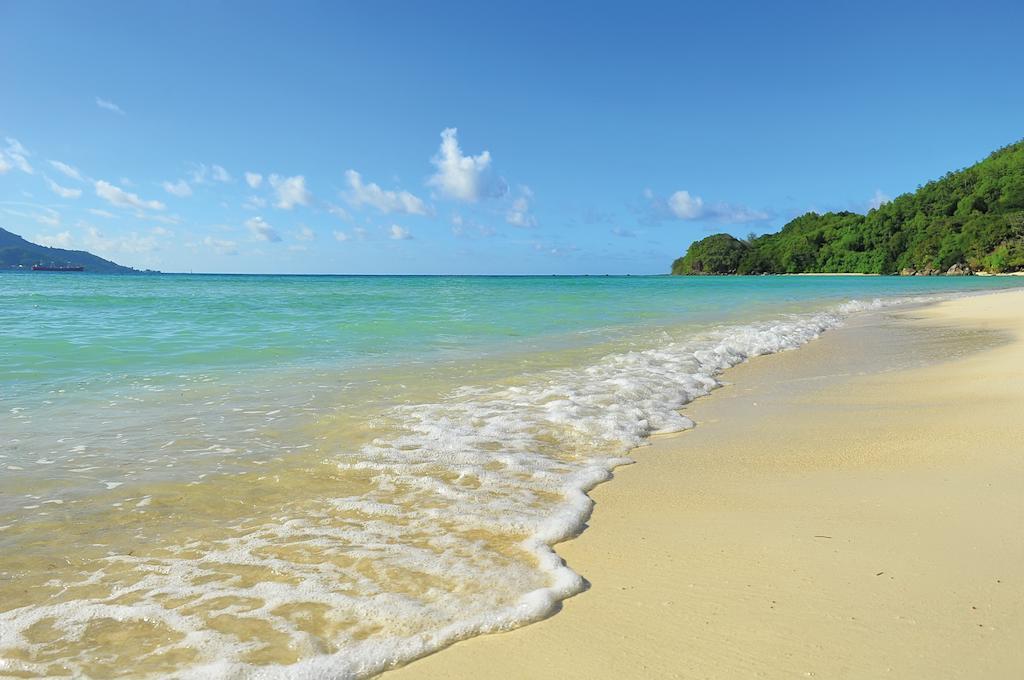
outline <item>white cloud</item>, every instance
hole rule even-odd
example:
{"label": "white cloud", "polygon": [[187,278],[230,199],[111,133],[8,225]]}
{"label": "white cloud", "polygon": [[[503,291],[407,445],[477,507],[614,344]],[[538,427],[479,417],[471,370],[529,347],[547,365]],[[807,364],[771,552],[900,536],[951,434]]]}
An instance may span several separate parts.
{"label": "white cloud", "polygon": [[97,180],[95,184],[96,195],[104,199],[113,205],[124,208],[132,207],[144,210],[163,210],[166,208],[165,204],[155,200],[148,201],[141,199],[138,195],[124,190],[114,185],[102,180]]}
{"label": "white cloud", "polygon": [[117,218],[117,216],[112,213],[101,209],[89,208],[88,211],[92,214],[100,217],[109,218]]}
{"label": "white cloud", "polygon": [[243,209],[254,210],[266,207],[267,203],[265,198],[257,196],[250,196],[242,205]]}
{"label": "white cloud", "polygon": [[249,187],[254,189],[259,187],[262,183],[263,178],[262,174],[247,171],[244,175],[245,176],[245,180]]}
{"label": "white cloud", "polygon": [[304,176],[283,177],[272,173],[267,180],[274,189],[277,195],[276,207],[283,209],[290,210],[296,205],[308,205],[312,197],[311,193],[305,186]]}
{"label": "white cloud", "polygon": [[360,174],[354,170],[349,170],[344,174],[351,190],[345,194],[346,200],[352,205],[357,207],[365,204],[373,206],[383,213],[399,212],[408,214],[423,215],[428,212],[424,201],[407,191],[394,191],[384,190],[375,183],[364,184]]}
{"label": "white cloud", "polygon": [[530,206],[530,200],[534,194],[528,187],[524,186],[521,189],[521,194],[518,198],[514,200],[511,207],[506,214],[506,222],[514,226],[522,228],[531,228],[537,226],[537,219],[529,212]]}
{"label": "white cloud", "polygon": [[408,230],[394,223],[389,230],[389,239],[394,240],[411,240],[413,237]]}
{"label": "white cloud", "polygon": [[174,232],[167,229],[163,227],[158,226],[153,228],[149,231],[153,234],[157,236],[162,236],[169,237],[174,235]]}
{"label": "white cloud", "polygon": [[6,147],[0,153],[0,173],[7,172],[11,167],[15,167],[28,174],[34,174],[34,170],[27,159],[32,154],[16,139],[7,136],[6,141]]}
{"label": "white cloud", "polygon": [[162,183],[162,186],[166,192],[178,197],[186,197],[192,195],[192,190],[188,182],[183,179],[174,182],[166,181]]}
{"label": "white cloud", "polygon": [[224,183],[230,182],[233,179],[226,169],[219,165],[214,164],[211,168],[211,173],[213,180]]}
{"label": "white cloud", "polygon": [[103,109],[111,111],[120,115],[126,115],[124,110],[123,110],[116,104],[110,101],[97,96],[95,102],[97,106]]}
{"label": "white cloud", "polygon": [[351,236],[344,231],[336,230],[333,231],[333,235],[336,240],[340,242],[345,242],[351,240]]}
{"label": "white cloud", "polygon": [[649,189],[645,189],[643,195],[650,203],[652,221],[663,219],[675,219],[687,221],[704,220],[724,224],[733,224],[762,221],[771,218],[771,214],[765,211],[723,203],[707,204],[704,199],[685,190],[676,191],[666,200],[662,200]]}
{"label": "white cloud", "polygon": [[70,231],[64,231],[54,235],[35,235],[34,242],[40,245],[57,248],[66,249],[71,249],[73,246],[73,240]]}
{"label": "white cloud", "polygon": [[275,229],[261,217],[254,217],[245,221],[245,225],[257,240],[272,242],[281,242],[281,237]]}
{"label": "white cloud", "polygon": [[876,189],[875,193],[869,201],[869,209],[874,210],[891,201],[891,197],[884,193],[880,189]]}
{"label": "white cloud", "polygon": [[63,198],[79,198],[82,193],[82,189],[62,187],[48,177],[44,178],[52,192]]}
{"label": "white cloud", "polygon": [[691,195],[688,191],[680,190],[672,194],[668,200],[668,205],[672,213],[680,219],[687,220],[697,219],[704,215],[704,202],[701,197]]}
{"label": "white cloud", "polygon": [[457,128],[448,128],[441,132],[442,141],[438,154],[431,160],[438,172],[428,180],[428,185],[436,187],[443,195],[460,201],[473,202],[490,193],[504,193],[504,191],[492,192],[489,174],[491,161],[491,156],[486,150],[476,156],[464,156],[459,146],[457,138]]}
{"label": "white cloud", "polygon": [[79,171],[74,167],[60,161],[54,160],[49,160],[50,165],[66,176],[77,181],[84,181],[84,180]]}
{"label": "white cloud", "polygon": [[304,241],[311,241],[315,239],[315,233],[312,229],[307,226],[302,225],[299,230],[295,237],[297,240]]}

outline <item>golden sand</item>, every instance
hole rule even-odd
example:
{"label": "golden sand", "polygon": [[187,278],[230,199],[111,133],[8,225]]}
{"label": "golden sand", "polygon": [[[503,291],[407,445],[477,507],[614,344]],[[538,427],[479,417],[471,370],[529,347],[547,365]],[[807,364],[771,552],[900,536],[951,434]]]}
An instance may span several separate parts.
{"label": "golden sand", "polygon": [[686,408],[699,427],[635,452],[637,464],[617,470],[616,479],[595,489],[596,509],[586,532],[557,551],[593,585],[550,619],[510,632],[471,639],[386,675],[390,678],[956,678],[1024,678],[1024,291],[961,299],[831,332],[802,350],[758,359],[725,374],[731,384]]}

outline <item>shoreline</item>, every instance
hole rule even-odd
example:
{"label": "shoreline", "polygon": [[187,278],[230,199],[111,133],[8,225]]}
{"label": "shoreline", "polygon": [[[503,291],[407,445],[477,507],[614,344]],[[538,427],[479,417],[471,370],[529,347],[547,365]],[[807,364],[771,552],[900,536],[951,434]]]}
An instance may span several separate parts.
{"label": "shoreline", "polygon": [[591,584],[589,590],[565,601],[555,616],[507,633],[471,638],[384,675],[388,678],[500,678],[514,668],[521,677],[839,677],[957,677],[964,674],[998,677],[1024,672],[1024,654],[1013,641],[1024,636],[1024,618],[1012,605],[1024,599],[1024,587],[1015,576],[1024,560],[1021,536],[1023,460],[1010,454],[1023,433],[1006,426],[1024,407],[1024,292],[1012,291],[962,298],[920,309],[882,312],[864,324],[833,330],[801,350],[756,358],[723,374],[727,385],[685,407],[699,427],[678,435],[658,437],[632,454],[638,464],[616,469],[614,481],[590,492],[596,504],[588,531],[556,547],[559,555]]}

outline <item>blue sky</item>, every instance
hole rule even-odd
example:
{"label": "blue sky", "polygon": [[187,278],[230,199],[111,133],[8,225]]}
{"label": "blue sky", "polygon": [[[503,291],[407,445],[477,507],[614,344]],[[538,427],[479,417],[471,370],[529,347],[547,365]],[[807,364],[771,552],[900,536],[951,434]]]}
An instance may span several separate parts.
{"label": "blue sky", "polygon": [[1019,50],[1024,7],[1020,2],[445,3],[15,2],[0,2],[0,226],[38,242],[90,250],[124,264],[173,271],[304,273],[661,273],[694,240],[722,230],[739,235],[776,229],[805,210],[866,209],[1024,136],[1024,61]]}

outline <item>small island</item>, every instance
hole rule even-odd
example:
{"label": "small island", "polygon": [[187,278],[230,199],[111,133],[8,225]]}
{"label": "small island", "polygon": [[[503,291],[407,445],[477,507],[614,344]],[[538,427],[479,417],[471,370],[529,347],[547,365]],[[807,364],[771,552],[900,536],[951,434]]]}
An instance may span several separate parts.
{"label": "small island", "polygon": [[968,275],[976,272],[1003,273],[1024,271],[1024,140],[1002,148],[975,165],[946,175],[862,215],[854,212],[805,213],[786,224],[779,232],[740,239],[723,232],[692,243],[684,256],[673,261],[672,275],[840,273],[923,275]]}

